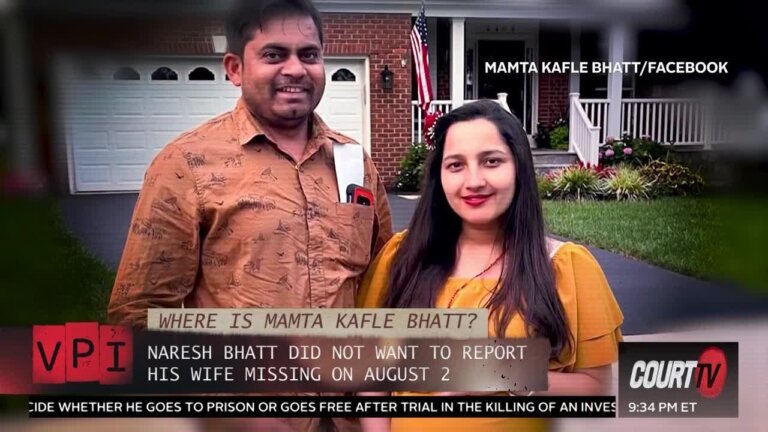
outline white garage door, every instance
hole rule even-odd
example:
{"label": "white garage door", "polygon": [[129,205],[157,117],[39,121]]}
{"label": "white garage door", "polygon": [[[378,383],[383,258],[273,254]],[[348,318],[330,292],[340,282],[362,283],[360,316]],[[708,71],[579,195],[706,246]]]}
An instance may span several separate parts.
{"label": "white garage door", "polygon": [[[69,150],[71,191],[76,192],[102,192],[135,191],[140,189],[147,166],[160,149],[182,132],[234,107],[241,91],[227,81],[220,58],[172,59],[157,59],[137,61],[111,62],[100,60],[96,63],[82,60],[62,62],[59,82],[61,118],[63,122],[63,137]],[[364,60],[326,59],[327,84],[325,94],[317,111],[331,127],[367,145],[365,137],[365,77]]]}

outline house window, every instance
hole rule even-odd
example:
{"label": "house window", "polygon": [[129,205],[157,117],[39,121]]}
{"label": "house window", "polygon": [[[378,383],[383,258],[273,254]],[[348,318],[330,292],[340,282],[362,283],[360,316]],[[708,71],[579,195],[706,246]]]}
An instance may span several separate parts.
{"label": "house window", "polygon": [[113,75],[113,79],[116,80],[128,80],[126,81],[140,80],[140,74],[134,69],[130,67],[120,67]]}
{"label": "house window", "polygon": [[332,77],[332,81],[352,82],[356,81],[356,77],[354,73],[345,68],[342,68],[333,73]]}
{"label": "house window", "polygon": [[151,78],[152,81],[178,81],[178,76],[176,72],[170,68],[164,66],[158,68],[152,73]]}
{"label": "house window", "polygon": [[208,69],[204,67],[197,67],[189,73],[188,77],[190,81],[215,81],[215,74]]}

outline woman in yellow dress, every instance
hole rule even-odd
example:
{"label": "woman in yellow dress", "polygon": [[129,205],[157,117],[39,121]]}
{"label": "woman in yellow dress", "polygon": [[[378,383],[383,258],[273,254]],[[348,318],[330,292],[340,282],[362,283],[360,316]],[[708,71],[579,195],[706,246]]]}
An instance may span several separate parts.
{"label": "woman in yellow dress", "polygon": [[[435,148],[426,164],[423,193],[408,229],[394,236],[373,261],[363,281],[357,302],[358,307],[433,308],[488,308],[490,312],[489,337],[544,337],[551,343],[547,391],[536,393],[550,395],[583,395],[606,394],[611,378],[611,364],[617,360],[617,344],[622,338],[620,330],[623,316],[599,265],[586,248],[569,242],[563,243],[547,237],[528,139],[519,120],[492,101],[480,101],[462,106],[439,119],[435,126]],[[420,431],[437,430],[443,432],[465,430],[546,430],[548,423],[543,419],[479,418],[458,419],[394,418],[394,419],[363,419],[364,430]]]}

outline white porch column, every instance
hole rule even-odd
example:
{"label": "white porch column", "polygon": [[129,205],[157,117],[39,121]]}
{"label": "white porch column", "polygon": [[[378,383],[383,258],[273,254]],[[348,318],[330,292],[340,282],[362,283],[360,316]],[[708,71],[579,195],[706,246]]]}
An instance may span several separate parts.
{"label": "white porch column", "polygon": [[[617,138],[621,136],[621,114],[622,92],[623,74],[620,72],[612,72],[608,74],[607,89],[607,97],[609,101],[606,136]],[[628,29],[626,24],[622,23],[618,23],[610,25],[608,37],[608,60],[611,64],[624,61],[624,55],[625,41],[628,36]]]}
{"label": "white porch column", "polygon": [[451,37],[451,72],[450,76],[451,84],[451,97],[453,109],[464,104],[465,81],[465,18],[452,18]]}
{"label": "white porch column", "polygon": [[430,70],[430,77],[432,90],[432,94],[437,98],[437,56],[438,52],[437,39],[437,18],[427,18],[428,46],[428,59]]}
{"label": "white porch column", "polygon": [[[580,43],[581,29],[576,23],[571,28],[570,41],[571,39],[571,61],[577,63],[581,61],[581,47]],[[569,93],[580,93],[580,74],[576,73],[571,73],[569,83]]]}

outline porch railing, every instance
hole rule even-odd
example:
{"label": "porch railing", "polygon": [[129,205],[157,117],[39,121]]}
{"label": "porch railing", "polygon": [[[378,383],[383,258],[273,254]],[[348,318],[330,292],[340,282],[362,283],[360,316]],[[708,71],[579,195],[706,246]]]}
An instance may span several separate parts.
{"label": "porch railing", "polygon": [[580,99],[581,104],[592,125],[600,128],[599,135],[599,141],[601,144],[605,142],[605,138],[608,121],[609,99]]}
{"label": "porch railing", "polygon": [[621,130],[632,136],[646,136],[656,141],[678,145],[703,145],[707,147],[714,143],[721,143],[727,141],[728,135],[722,124],[714,118],[704,105],[699,101],[691,99],[624,99],[622,105],[622,123]]}
{"label": "porch railing", "polygon": [[569,151],[575,152],[581,161],[590,165],[597,165],[600,142],[600,128],[594,125],[583,108],[578,97],[578,93],[571,93],[570,98],[569,135]]}
{"label": "porch railing", "polygon": [[[620,128],[622,134],[626,133],[633,137],[646,137],[665,144],[684,145],[703,145],[706,149],[712,144],[728,142],[729,134],[726,128],[712,116],[701,102],[693,99],[624,99],[622,102]],[[605,99],[580,99],[581,105],[593,125],[601,128],[600,133],[600,144],[605,143],[609,101]]]}

